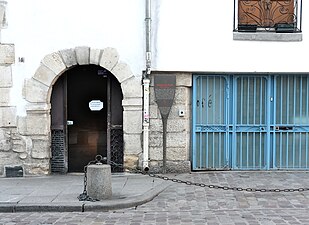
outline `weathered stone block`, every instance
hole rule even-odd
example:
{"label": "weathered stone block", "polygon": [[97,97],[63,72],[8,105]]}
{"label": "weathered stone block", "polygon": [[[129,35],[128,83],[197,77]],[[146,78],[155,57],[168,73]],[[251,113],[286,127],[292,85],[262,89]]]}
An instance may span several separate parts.
{"label": "weathered stone block", "polygon": [[127,120],[127,122],[123,124],[123,129],[124,133],[131,134],[140,134],[142,131],[142,112],[140,111],[124,111],[123,113],[123,117],[126,122]]}
{"label": "weathered stone block", "polygon": [[[120,83],[121,83],[126,80],[134,76],[130,68],[127,64],[122,62],[119,62],[112,68],[111,73],[115,75]],[[137,85],[140,85],[140,79],[138,84],[137,82]]]}
{"label": "weathered stone block", "polygon": [[51,70],[47,67],[45,65],[41,64],[41,65],[37,70],[33,77],[34,79],[39,81],[47,86],[49,86],[53,81],[57,75]]}
{"label": "weathered stone block", "polygon": [[72,66],[77,64],[77,61],[75,51],[74,49],[64,49],[66,50],[61,50],[60,53],[65,64],[68,68]]}
{"label": "weathered stone block", "polygon": [[28,79],[30,80],[26,80],[23,89],[23,94],[25,99],[30,102],[35,103],[45,103],[47,98],[48,91],[48,87],[40,82],[36,80],[32,79]]}
{"label": "weathered stone block", "polygon": [[190,161],[167,161],[166,166],[167,168],[166,172],[169,173],[189,173],[191,170],[191,165]]}
{"label": "weathered stone block", "polygon": [[26,136],[19,135],[15,135],[15,137],[13,137],[13,151],[15,152],[22,153],[26,153],[21,155],[18,156],[21,158],[26,158],[25,155],[26,154],[26,157],[33,147],[32,140],[30,137]]}
{"label": "weathered stone block", "polygon": [[162,147],[163,139],[163,131],[161,132],[151,132],[149,136],[149,146],[152,147]]}
{"label": "weathered stone block", "polygon": [[152,132],[156,132],[154,133],[161,132],[163,133],[163,124],[161,119],[155,119],[151,118],[150,121],[150,129],[148,129]]}
{"label": "weathered stone block", "polygon": [[190,140],[190,136],[189,133],[185,132],[175,133],[168,132],[170,133],[167,133],[167,147],[178,148],[184,147],[188,148],[188,140]]}
{"label": "weathered stone block", "polygon": [[50,129],[50,115],[46,113],[37,113],[33,114],[28,112],[25,123],[26,129],[25,133],[28,135],[49,135]]}
{"label": "weathered stone block", "polygon": [[171,132],[173,133],[178,132],[176,133],[188,131],[189,133],[189,130],[188,121],[184,119],[169,119],[167,123],[167,132]]}
{"label": "weathered stone block", "polygon": [[10,98],[10,88],[0,88],[0,106],[9,106]]}
{"label": "weathered stone block", "polygon": [[5,129],[0,129],[0,151],[8,151],[12,150],[12,139],[9,131]]}
{"label": "weathered stone block", "polygon": [[176,89],[174,103],[175,104],[187,105],[191,98],[191,94],[190,94],[191,92],[189,88],[185,87],[177,87]]}
{"label": "weathered stone block", "polygon": [[7,87],[12,87],[12,71],[11,66],[0,66],[0,88]]}
{"label": "weathered stone block", "polygon": [[[191,165],[190,161],[167,161],[166,164],[166,172],[169,173],[189,173],[191,170]],[[150,164],[150,172],[155,173],[162,173],[163,171],[163,162],[161,161],[151,161]]]}
{"label": "weathered stone block", "polygon": [[137,111],[142,109],[142,103],[143,105],[142,98],[126,98],[122,100],[122,105],[124,108],[124,110],[132,111],[136,111],[137,109]]}
{"label": "weathered stone block", "polygon": [[14,44],[0,44],[0,64],[11,64],[15,63],[15,48]]}
{"label": "weathered stone block", "polygon": [[16,107],[0,107],[0,127],[16,127]]}
{"label": "weathered stone block", "polygon": [[163,158],[163,149],[161,144],[161,147],[150,147],[149,150],[149,156],[151,160],[162,160]]}
{"label": "weathered stone block", "polygon": [[125,154],[140,154],[138,153],[142,152],[142,143],[141,134],[124,134],[124,140]]}
{"label": "weathered stone block", "polygon": [[124,157],[124,164],[126,168],[134,168],[138,167],[139,158],[137,154],[126,154]]}
{"label": "weathered stone block", "polygon": [[[172,107],[172,109],[169,115],[169,117],[167,123],[167,132],[178,132],[189,131],[190,129],[190,121],[187,114],[183,117],[179,117],[179,108],[175,109],[175,107]],[[156,110],[158,111],[157,113],[159,114],[156,118],[155,115],[151,114],[150,121],[151,131],[163,131],[163,123],[159,111],[160,113],[159,109],[154,106],[152,108],[152,112],[156,112]]]}
{"label": "weathered stone block", "polygon": [[101,53],[102,52],[101,49],[95,49],[91,48],[90,51],[90,64],[97,65],[99,65],[100,61]]}
{"label": "weathered stone block", "polygon": [[177,160],[188,160],[188,149],[184,147],[183,148],[179,147],[180,148],[167,148],[166,154],[167,160],[172,160],[170,161]]}
{"label": "weathered stone block", "polygon": [[35,159],[46,159],[50,158],[50,144],[48,139],[32,139],[33,145],[33,147],[31,151],[31,157]]}
{"label": "weathered stone block", "polygon": [[49,159],[33,159],[28,161],[24,163],[23,162],[25,174],[28,175],[45,175],[49,174],[49,168],[50,166]]}
{"label": "weathered stone block", "polygon": [[100,66],[110,71],[112,70],[114,66],[118,63],[119,57],[119,55],[116,49],[112,48],[104,48],[102,54],[100,61]]}
{"label": "weathered stone block", "polygon": [[56,74],[60,74],[62,72],[66,69],[66,66],[61,57],[59,52],[55,52],[48,55],[43,58],[42,63],[50,69]]}
{"label": "weathered stone block", "polygon": [[126,98],[134,97],[135,98],[140,97],[140,99],[143,95],[141,81],[140,79],[135,77],[132,75],[133,76],[129,78],[131,79],[128,79],[121,83],[121,86],[123,91],[123,95],[127,97]]}
{"label": "weathered stone block", "polygon": [[176,86],[179,87],[179,86],[192,87],[192,73],[179,73],[181,74],[176,74],[177,79],[176,80]]}
{"label": "weathered stone block", "polygon": [[89,64],[90,48],[88,47],[77,47],[75,48],[77,63],[80,65],[85,65]]}

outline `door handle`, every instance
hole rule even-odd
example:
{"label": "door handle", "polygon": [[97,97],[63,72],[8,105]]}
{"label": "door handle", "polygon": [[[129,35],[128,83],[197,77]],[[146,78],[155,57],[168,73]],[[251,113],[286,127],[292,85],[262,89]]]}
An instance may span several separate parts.
{"label": "door handle", "polygon": [[276,126],[275,129],[277,131],[282,130],[280,131],[284,131],[293,130],[293,126]]}

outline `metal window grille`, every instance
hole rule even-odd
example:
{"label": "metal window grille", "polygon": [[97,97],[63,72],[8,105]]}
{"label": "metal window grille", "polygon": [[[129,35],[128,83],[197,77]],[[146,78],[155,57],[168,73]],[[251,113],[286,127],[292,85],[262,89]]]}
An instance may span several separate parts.
{"label": "metal window grille", "polygon": [[234,0],[234,20],[233,27],[234,31],[243,32],[272,32],[283,33],[302,32],[302,0]]}

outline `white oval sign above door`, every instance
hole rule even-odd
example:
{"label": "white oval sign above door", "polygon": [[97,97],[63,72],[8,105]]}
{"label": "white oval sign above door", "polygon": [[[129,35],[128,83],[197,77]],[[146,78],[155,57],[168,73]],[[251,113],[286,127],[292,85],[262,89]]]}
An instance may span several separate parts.
{"label": "white oval sign above door", "polygon": [[101,111],[99,110],[103,109],[103,102],[99,100],[93,100],[89,102],[89,107],[91,111]]}

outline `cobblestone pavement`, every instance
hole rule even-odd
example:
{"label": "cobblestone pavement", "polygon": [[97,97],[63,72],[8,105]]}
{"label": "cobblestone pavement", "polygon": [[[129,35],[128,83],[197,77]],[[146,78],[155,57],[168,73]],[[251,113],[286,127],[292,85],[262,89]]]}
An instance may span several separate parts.
{"label": "cobblestone pavement", "polygon": [[[309,191],[299,192],[269,192],[263,193],[259,192],[227,191],[174,183],[171,182],[171,185],[163,192],[150,202],[135,208],[105,212],[61,213],[0,213],[0,225],[31,224],[71,224],[69,225],[78,224],[106,224],[110,225],[115,224],[129,224],[133,225],[144,224],[185,224],[200,225],[204,224],[219,225],[257,225],[288,224],[292,225],[299,224],[309,224]],[[196,173],[177,176],[177,178],[200,183],[227,186],[231,187],[276,189],[299,188],[309,188],[309,172],[210,172],[208,173]]]}

